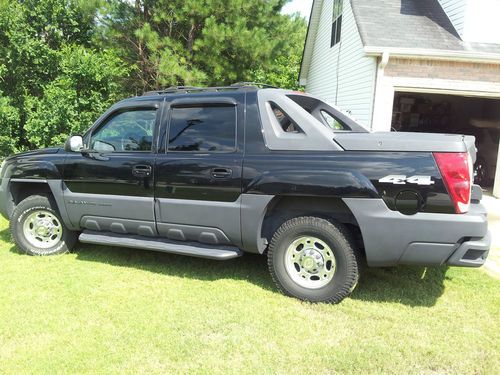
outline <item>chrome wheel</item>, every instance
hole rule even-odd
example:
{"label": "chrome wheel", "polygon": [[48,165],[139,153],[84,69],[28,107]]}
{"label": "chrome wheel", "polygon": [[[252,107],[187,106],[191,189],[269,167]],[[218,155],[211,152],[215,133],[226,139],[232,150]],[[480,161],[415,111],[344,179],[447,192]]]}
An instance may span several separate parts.
{"label": "chrome wheel", "polygon": [[23,224],[23,234],[27,241],[34,247],[42,249],[48,249],[53,247],[58,244],[62,237],[63,229],[59,219],[54,214],[49,211],[43,210],[37,210],[28,215]]}
{"label": "chrome wheel", "polygon": [[316,237],[304,236],[293,241],[287,249],[285,256],[285,267],[287,272],[294,282],[305,288],[316,289],[323,287],[331,281],[335,273],[336,265],[334,254],[330,247],[323,241]]}

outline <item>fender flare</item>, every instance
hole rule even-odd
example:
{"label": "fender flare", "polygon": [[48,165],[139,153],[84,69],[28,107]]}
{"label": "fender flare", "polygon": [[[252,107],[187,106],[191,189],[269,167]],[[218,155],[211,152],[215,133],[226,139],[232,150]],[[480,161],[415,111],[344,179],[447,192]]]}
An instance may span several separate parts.
{"label": "fender flare", "polygon": [[13,199],[10,187],[11,183],[36,184],[44,184],[48,186],[53,196],[62,219],[66,226],[71,230],[78,230],[71,222],[67,213],[63,195],[65,187],[61,174],[57,168],[52,162],[45,160],[40,160],[28,159],[21,162],[15,162],[7,164],[3,173],[2,186],[0,192],[4,199],[5,205],[2,210],[6,216],[10,216],[12,211],[7,206],[9,202],[13,203]]}

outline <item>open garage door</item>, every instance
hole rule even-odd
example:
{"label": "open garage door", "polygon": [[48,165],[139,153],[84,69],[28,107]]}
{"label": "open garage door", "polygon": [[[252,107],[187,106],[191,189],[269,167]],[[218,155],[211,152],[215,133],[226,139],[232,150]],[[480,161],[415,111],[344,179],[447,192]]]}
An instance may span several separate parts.
{"label": "open garage door", "polygon": [[500,128],[500,99],[483,98],[429,93],[399,92],[395,91],[392,119],[392,130],[397,131],[444,133],[449,133],[473,135],[476,137],[476,145],[478,149],[477,160],[474,167],[476,176],[475,181],[483,187],[491,191],[494,181],[499,148]]}

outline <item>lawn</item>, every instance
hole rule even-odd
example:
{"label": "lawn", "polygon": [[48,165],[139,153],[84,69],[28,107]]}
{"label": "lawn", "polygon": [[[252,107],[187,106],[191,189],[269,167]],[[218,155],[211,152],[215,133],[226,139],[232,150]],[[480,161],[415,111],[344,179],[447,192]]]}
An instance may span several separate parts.
{"label": "lawn", "polygon": [[223,263],[192,258],[134,250],[79,245],[72,254],[45,258],[20,255],[11,242],[6,220],[0,220],[0,374],[112,373],[127,374],[204,373],[281,374],[377,373],[462,374],[497,373],[500,366],[500,282],[480,270],[451,268],[404,268],[368,270],[352,296],[339,305],[314,304],[304,303],[277,293],[267,272],[265,258],[256,256],[248,256]]}

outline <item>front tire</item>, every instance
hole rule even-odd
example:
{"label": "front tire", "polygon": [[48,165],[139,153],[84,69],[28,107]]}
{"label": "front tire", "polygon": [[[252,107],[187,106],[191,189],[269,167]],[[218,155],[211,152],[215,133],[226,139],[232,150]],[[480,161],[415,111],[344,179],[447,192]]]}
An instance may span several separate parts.
{"label": "front tire", "polygon": [[354,244],[349,232],[343,225],[315,217],[298,217],[287,221],[276,231],[271,241],[268,252],[268,264],[271,275],[279,290],[285,294],[305,301],[316,302],[339,303],[353,291],[359,279],[359,266],[355,251]]}
{"label": "front tire", "polygon": [[76,242],[77,238],[76,233],[67,229],[59,215],[56,204],[50,196],[29,196],[19,203],[14,210],[10,222],[10,229],[14,242],[25,254],[43,256],[60,254],[70,251]]}

